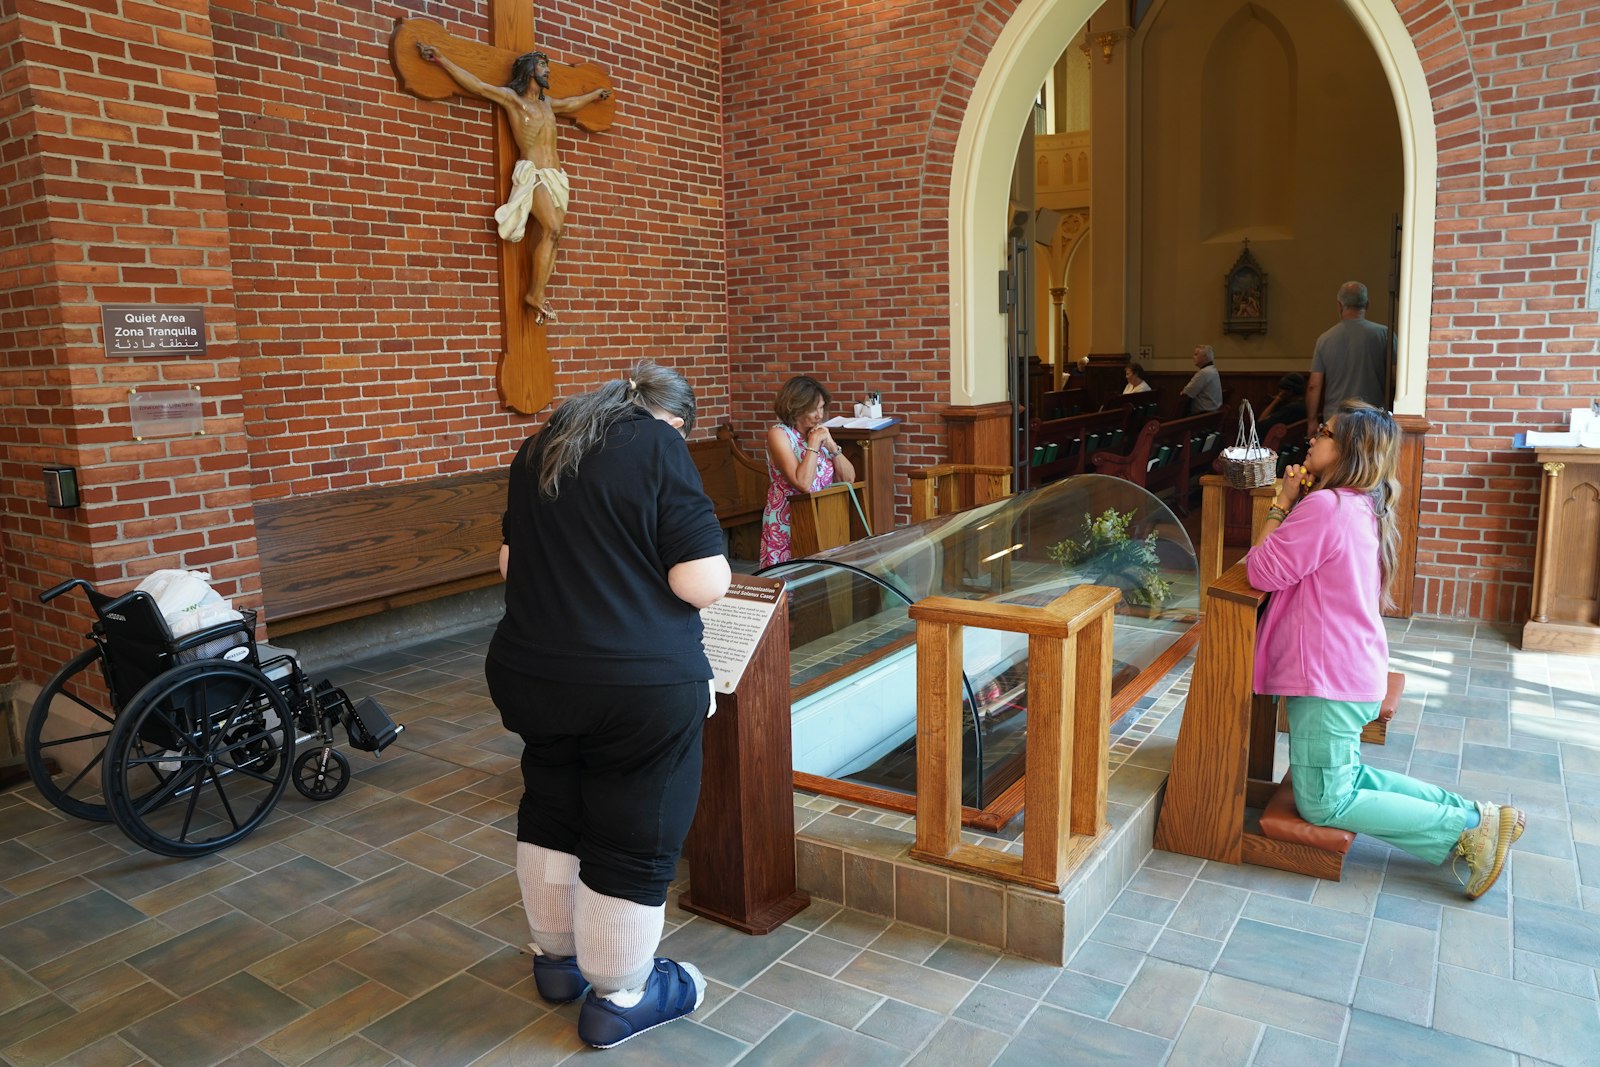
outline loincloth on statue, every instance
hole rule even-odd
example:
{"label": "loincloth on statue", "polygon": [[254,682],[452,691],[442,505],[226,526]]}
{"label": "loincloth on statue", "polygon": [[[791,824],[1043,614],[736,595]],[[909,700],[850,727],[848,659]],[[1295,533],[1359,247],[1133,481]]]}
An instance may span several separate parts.
{"label": "loincloth on statue", "polygon": [[527,160],[519,160],[513,171],[511,192],[505,204],[494,212],[500,237],[509,242],[522,241],[531,211],[534,191],[542,185],[547,190],[558,211],[565,213],[570,197],[570,186],[565,172],[560,168],[539,168]]}

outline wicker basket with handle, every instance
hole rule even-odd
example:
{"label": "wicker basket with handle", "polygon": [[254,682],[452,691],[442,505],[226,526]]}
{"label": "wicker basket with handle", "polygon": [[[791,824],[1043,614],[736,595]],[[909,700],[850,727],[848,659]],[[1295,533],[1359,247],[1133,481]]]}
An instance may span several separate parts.
{"label": "wicker basket with handle", "polygon": [[1247,400],[1241,402],[1238,434],[1234,445],[1223,450],[1219,461],[1221,472],[1231,487],[1242,489],[1252,489],[1270,485],[1275,481],[1278,456],[1275,451],[1261,446],[1252,407]]}

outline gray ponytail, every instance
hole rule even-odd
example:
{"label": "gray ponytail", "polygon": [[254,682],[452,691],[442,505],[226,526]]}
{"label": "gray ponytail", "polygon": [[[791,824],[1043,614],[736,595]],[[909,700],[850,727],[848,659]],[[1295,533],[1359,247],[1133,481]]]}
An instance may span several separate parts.
{"label": "gray ponytail", "polygon": [[658,413],[682,418],[685,437],[692,430],[695,419],[695,396],[692,388],[681,375],[652,361],[640,360],[626,379],[609,383],[599,389],[566,401],[553,413],[529,454],[528,462],[537,469],[540,495],[549,500],[558,496],[561,478],[576,475],[582,459],[605,440],[607,432],[618,420],[639,409],[655,417]]}

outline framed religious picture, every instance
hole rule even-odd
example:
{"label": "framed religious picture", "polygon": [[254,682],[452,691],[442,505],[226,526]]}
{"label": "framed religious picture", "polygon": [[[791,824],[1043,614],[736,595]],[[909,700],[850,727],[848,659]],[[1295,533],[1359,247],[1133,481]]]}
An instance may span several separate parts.
{"label": "framed religious picture", "polygon": [[1247,238],[1240,254],[1225,278],[1223,334],[1266,334],[1268,323],[1268,277],[1250,250]]}

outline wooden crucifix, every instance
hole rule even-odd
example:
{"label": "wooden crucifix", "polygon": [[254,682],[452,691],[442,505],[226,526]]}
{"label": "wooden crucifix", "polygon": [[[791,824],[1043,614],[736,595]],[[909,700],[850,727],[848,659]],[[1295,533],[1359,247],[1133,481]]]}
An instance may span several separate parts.
{"label": "wooden crucifix", "polygon": [[501,207],[495,214],[501,230],[500,275],[503,354],[498,385],[504,403],[522,414],[533,414],[549,404],[554,394],[553,375],[546,342],[546,322],[553,317],[545,291],[566,206],[566,181],[556,162],[554,115],[569,117],[588,132],[608,130],[615,110],[605,71],[590,63],[568,66],[530,61],[518,72],[526,83],[527,100],[507,87],[518,59],[534,51],[533,5],[525,0],[491,0],[491,43],[485,44],[456,37],[435,21],[417,18],[398,20],[391,41],[391,60],[402,87],[422,99],[440,99],[466,92],[490,99],[507,119],[494,118],[497,183]]}

